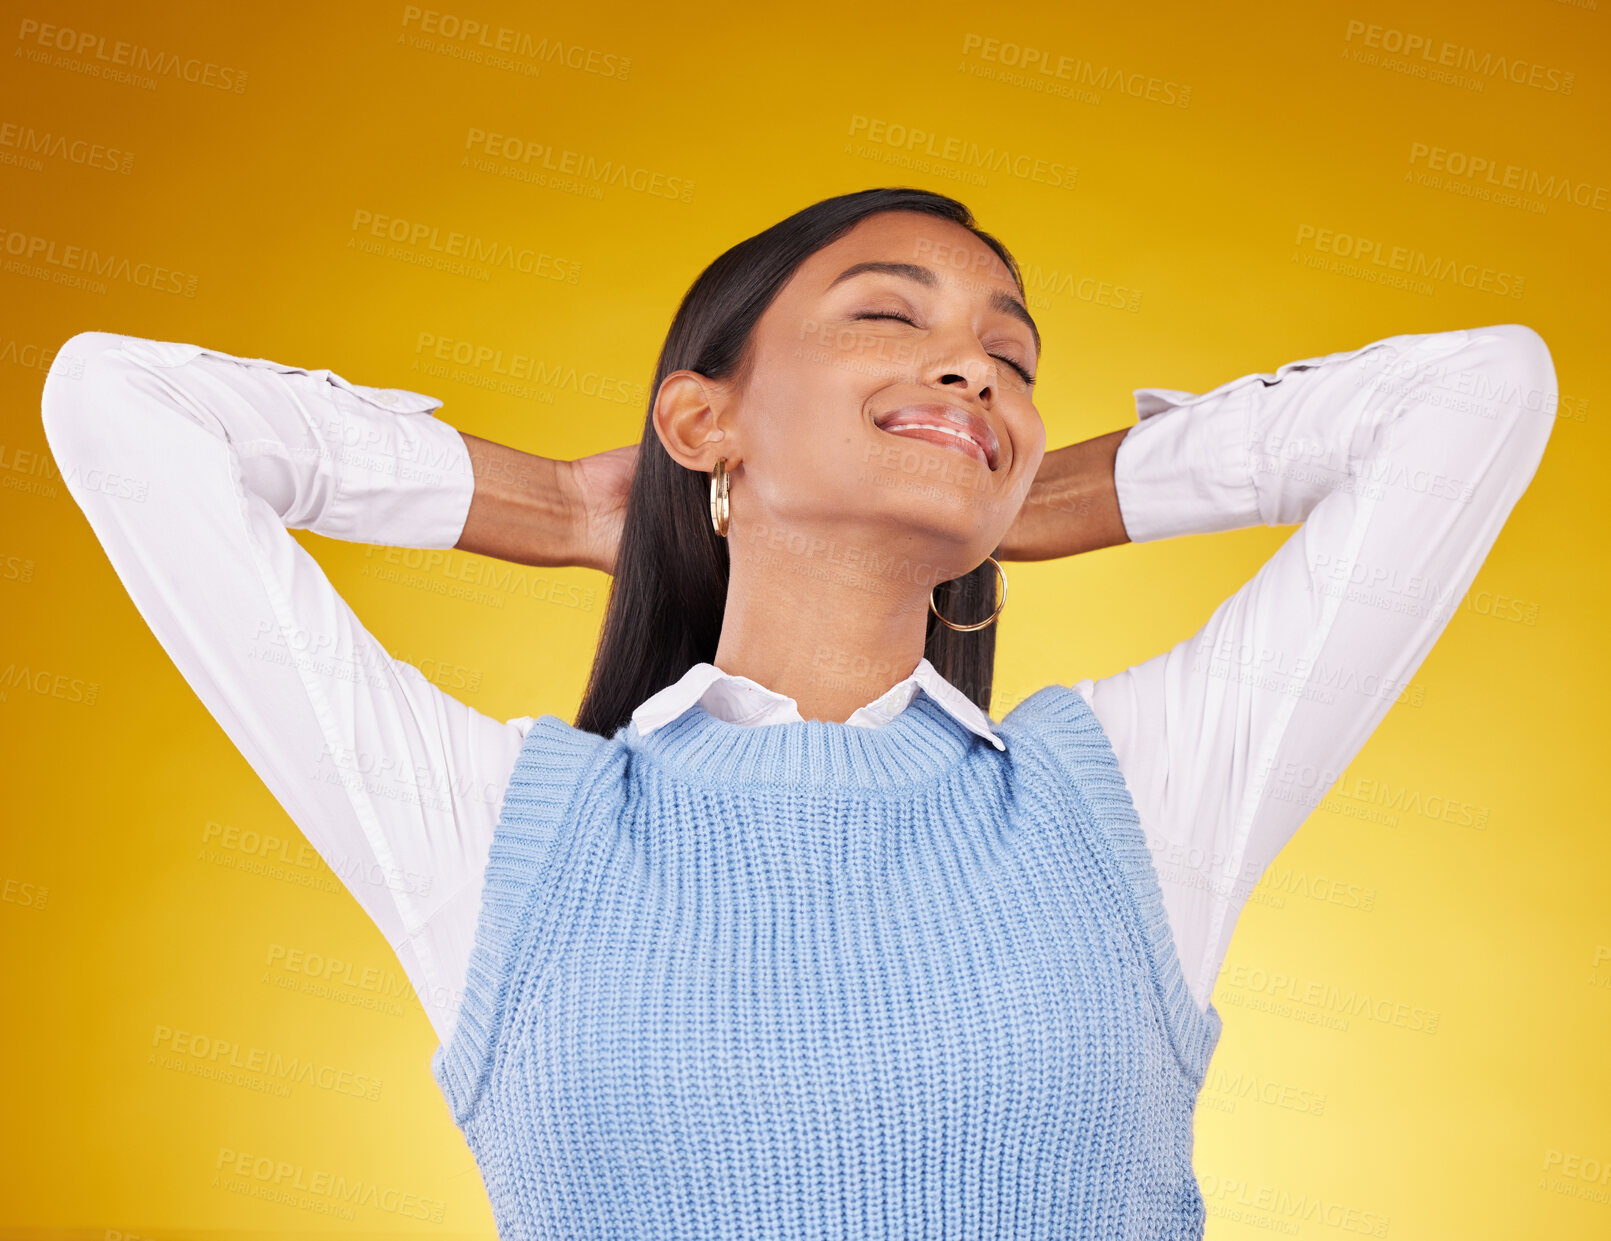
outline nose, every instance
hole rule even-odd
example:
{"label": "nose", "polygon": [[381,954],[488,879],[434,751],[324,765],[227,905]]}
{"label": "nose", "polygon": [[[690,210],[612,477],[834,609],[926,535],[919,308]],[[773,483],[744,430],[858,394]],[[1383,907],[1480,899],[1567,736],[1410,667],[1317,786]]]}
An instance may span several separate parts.
{"label": "nose", "polygon": [[[939,382],[943,384],[960,385],[963,391],[968,389],[970,383],[966,375],[955,372],[949,372],[939,377]],[[989,384],[977,386],[977,393],[981,400],[988,400],[992,394]]]}
{"label": "nose", "polygon": [[949,386],[965,392],[971,391],[982,401],[988,403],[992,396],[997,363],[970,334],[964,334],[968,339],[945,343],[935,342],[936,352],[926,369],[925,381]]}

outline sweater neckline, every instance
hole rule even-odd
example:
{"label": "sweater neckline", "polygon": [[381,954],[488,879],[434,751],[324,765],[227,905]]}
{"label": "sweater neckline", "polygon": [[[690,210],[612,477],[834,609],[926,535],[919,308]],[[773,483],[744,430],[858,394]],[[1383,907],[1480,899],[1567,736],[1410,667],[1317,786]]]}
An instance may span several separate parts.
{"label": "sweater neckline", "polygon": [[625,745],[690,779],[715,785],[751,784],[825,791],[835,788],[890,792],[928,783],[956,769],[975,747],[997,752],[921,689],[902,713],[878,728],[815,720],[749,725],[733,723],[714,715],[697,703],[676,719],[642,735],[634,722],[622,728]]}

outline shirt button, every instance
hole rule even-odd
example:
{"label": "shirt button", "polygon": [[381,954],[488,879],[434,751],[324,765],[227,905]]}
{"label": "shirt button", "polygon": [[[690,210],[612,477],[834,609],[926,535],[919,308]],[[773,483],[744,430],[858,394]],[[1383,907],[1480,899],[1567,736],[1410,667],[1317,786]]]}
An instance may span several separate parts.
{"label": "shirt button", "polygon": [[378,400],[383,404],[388,406],[395,405],[397,401],[397,396],[391,392],[383,392],[378,395]]}

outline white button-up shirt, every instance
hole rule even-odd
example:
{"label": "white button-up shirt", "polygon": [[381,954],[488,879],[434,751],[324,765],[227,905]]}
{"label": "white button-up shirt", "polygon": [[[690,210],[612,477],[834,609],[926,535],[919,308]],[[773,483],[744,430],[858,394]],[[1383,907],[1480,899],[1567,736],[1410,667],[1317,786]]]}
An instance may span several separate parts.
{"label": "white button-up shirt", "polygon": [[[467,705],[375,639],[288,529],[392,547],[451,549],[460,537],[475,486],[467,447],[434,398],[407,390],[364,388],[335,375],[178,344],[89,331],[62,347],[44,385],[44,430],[58,465],[127,592],[181,673],[307,839],[384,933],[442,1040],[450,1038],[474,939],[484,868],[507,781],[534,716],[497,720]],[[1118,448],[1114,474],[1122,519],[1133,542],[1265,524],[1302,526],[1187,639],[1121,672],[1075,682],[1107,733],[1152,851],[1184,977],[1205,1009],[1237,919],[1254,883],[1369,737],[1444,629],[1538,465],[1554,421],[1557,391],[1550,351],[1528,327],[1501,325],[1387,339],[1236,378],[1202,394],[1153,387],[1134,392],[1138,418]],[[639,730],[655,728],[697,702],[739,724],[799,719],[793,700],[703,663],[638,708]],[[986,716],[926,662],[849,722],[876,728],[925,691],[969,729],[1001,746]],[[456,580],[424,566],[417,583],[448,594]]]}
{"label": "white button-up shirt", "polygon": [[[796,699],[769,689],[750,678],[726,673],[710,662],[696,664],[675,683],[651,696],[631,714],[640,734],[646,735],[677,718],[698,702],[712,714],[730,722],[749,725],[795,722],[802,720]],[[877,727],[889,722],[905,709],[919,690],[924,691],[966,728],[1002,751],[1006,745],[993,728],[989,717],[970,699],[947,680],[923,657],[912,673],[870,703],[856,709],[844,723],[851,726]]]}

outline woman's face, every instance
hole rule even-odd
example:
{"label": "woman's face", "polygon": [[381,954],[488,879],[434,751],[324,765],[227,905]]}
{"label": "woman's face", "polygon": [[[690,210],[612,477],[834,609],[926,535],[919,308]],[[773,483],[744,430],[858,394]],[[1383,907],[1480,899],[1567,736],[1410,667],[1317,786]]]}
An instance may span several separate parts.
{"label": "woman's face", "polygon": [[[1044,455],[1045,435],[1030,381],[1039,365],[1038,337],[1009,268],[967,229],[938,217],[903,211],[871,216],[802,264],[759,320],[752,339],[754,360],[747,383],[729,394],[721,415],[722,439],[706,450],[739,463],[731,479],[731,551],[742,558],[748,542],[769,553],[844,555],[851,546],[899,555],[912,565],[927,564],[925,587],[972,569],[998,546],[1023,503]],[[837,554],[819,541],[838,539]]]}

